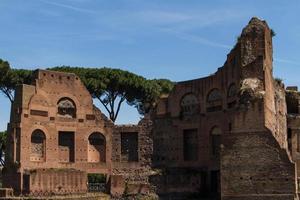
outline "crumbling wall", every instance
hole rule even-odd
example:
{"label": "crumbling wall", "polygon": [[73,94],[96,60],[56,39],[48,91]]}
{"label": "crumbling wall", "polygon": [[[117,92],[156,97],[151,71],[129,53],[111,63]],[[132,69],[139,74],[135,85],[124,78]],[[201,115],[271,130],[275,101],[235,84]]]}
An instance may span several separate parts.
{"label": "crumbling wall", "polygon": [[300,115],[299,111],[300,101],[300,93],[297,88],[293,87],[287,87],[286,94],[286,102],[288,115],[287,116],[287,126],[288,132],[287,134],[288,148],[292,157],[293,161],[296,163],[297,169],[298,184],[299,184],[300,166],[300,129],[299,131],[300,123]]}
{"label": "crumbling wall", "polygon": [[[235,199],[273,199],[294,199],[296,191],[295,165],[291,162],[285,149],[281,148],[271,132],[268,130],[245,131],[242,130],[234,132],[223,138],[222,145],[223,146],[221,154],[221,171],[222,199],[228,200]],[[240,125],[251,126],[250,120]],[[254,119],[252,123],[256,123]]]}
{"label": "crumbling wall", "polygon": [[295,169],[295,165],[292,161],[287,150],[286,125],[286,109],[284,87],[281,83],[274,81],[272,73],[272,50],[271,31],[265,22],[254,17],[244,29],[237,45],[241,52],[242,84],[240,95],[239,108],[234,117],[233,130],[230,135],[223,137],[221,157],[221,171],[222,199],[234,199],[238,200],[257,199],[292,199],[296,198],[297,188]]}
{"label": "crumbling wall", "polygon": [[[138,125],[125,125],[115,126],[115,128],[112,137],[112,146],[113,148],[112,159],[111,186],[111,194],[114,196],[123,196],[135,194],[145,194],[151,192],[151,186],[149,183],[149,177],[152,173],[152,168],[151,170],[152,162],[153,147],[152,134],[152,121],[146,117],[140,121]],[[138,148],[137,146],[138,160],[130,160],[122,159],[122,134],[129,134],[132,133],[136,133],[138,137]]]}

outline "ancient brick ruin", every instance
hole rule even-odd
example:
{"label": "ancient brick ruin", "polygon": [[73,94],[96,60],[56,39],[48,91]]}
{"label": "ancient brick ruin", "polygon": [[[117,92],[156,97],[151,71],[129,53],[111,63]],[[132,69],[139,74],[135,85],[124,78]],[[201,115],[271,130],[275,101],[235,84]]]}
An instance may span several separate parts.
{"label": "ancient brick ruin", "polygon": [[246,200],[250,199],[269,200],[290,200],[298,199],[298,173],[300,169],[297,164],[300,159],[300,94],[294,86],[286,88],[280,81],[273,78],[272,55],[272,33],[266,22],[253,18],[243,30],[235,46],[228,55],[225,64],[214,74],[204,78],[177,83],[170,94],[161,98],[153,111],[136,125],[115,125],[109,120],[93,105],[91,96],[76,75],[37,69],[33,85],[22,85],[17,89],[15,102],[12,107],[11,118],[8,128],[8,155],[4,173],[4,187],[13,187],[15,194],[38,192],[48,194],[84,193],[88,191],[87,174],[105,174],[106,191],[114,196],[121,196],[125,194],[154,193],[162,199],[199,199]]}

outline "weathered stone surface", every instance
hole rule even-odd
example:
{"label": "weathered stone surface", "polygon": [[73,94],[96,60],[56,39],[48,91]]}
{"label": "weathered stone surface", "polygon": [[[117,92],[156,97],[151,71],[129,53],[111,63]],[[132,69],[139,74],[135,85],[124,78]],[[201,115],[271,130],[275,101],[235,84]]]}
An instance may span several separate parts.
{"label": "weathered stone surface", "polygon": [[[300,148],[293,150],[294,159],[289,155],[298,143],[296,139],[300,123],[296,122],[300,118],[287,116],[287,110],[294,110],[298,116],[299,95],[289,95],[286,102],[284,85],[279,81],[275,81],[272,74],[272,40],[271,31],[266,22],[254,17],[244,29],[235,46],[228,55],[223,67],[219,68],[217,72],[209,77],[177,83],[171,94],[160,101],[153,116],[154,129],[153,134],[154,147],[153,156],[153,165],[160,170],[165,171],[173,169],[173,173],[154,175],[152,184],[157,185],[158,193],[164,196],[175,192],[180,193],[198,193],[201,198],[207,196],[225,199],[294,199],[297,195],[297,179],[295,159],[299,157]],[[194,151],[184,142],[185,134],[189,129],[197,132],[196,140],[198,148]],[[197,103],[197,112],[187,113],[188,107],[187,103],[182,107],[182,100],[187,95],[192,95],[196,98],[191,105],[191,109]],[[191,185],[192,177],[188,183],[181,181],[190,176],[182,170],[192,170],[197,169],[198,173],[194,171],[194,177],[198,177],[196,182]],[[292,134],[291,143],[294,147],[288,150],[288,139],[287,128],[290,122],[294,124]],[[185,151],[198,155],[198,159],[194,161],[185,160]],[[231,89],[233,84],[237,88],[234,96]],[[219,156],[214,153],[219,151],[217,146],[221,146],[221,152]],[[216,94],[214,98],[210,98],[212,91]],[[293,102],[293,108],[290,108],[289,102]],[[221,136],[221,141],[216,139]]]}
{"label": "weathered stone surface", "polygon": [[272,56],[273,52],[271,31],[266,22],[254,17],[243,30],[235,46],[228,55],[224,65],[211,76],[177,83],[170,94],[161,98],[153,111],[136,125],[115,125],[102,114],[92,103],[92,98],[77,76],[71,74],[41,70],[36,71],[36,81],[31,85],[23,85],[16,89],[16,98],[12,107],[11,118],[8,128],[8,143],[7,162],[4,171],[4,186],[13,188],[16,193],[48,192],[58,194],[58,188],[64,188],[63,193],[84,193],[87,189],[86,174],[98,173],[107,175],[107,187],[114,198],[118,199],[135,198],[137,194],[146,197],[156,192],[160,199],[178,199],[269,200],[298,199],[298,175],[300,171],[300,94],[295,87],[286,90],[280,80],[274,80],[273,75]]}

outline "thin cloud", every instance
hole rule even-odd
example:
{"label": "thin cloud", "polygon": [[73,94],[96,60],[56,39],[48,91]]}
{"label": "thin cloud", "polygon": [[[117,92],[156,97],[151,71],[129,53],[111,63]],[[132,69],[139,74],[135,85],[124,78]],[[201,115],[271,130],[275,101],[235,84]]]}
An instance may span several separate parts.
{"label": "thin cloud", "polygon": [[231,49],[232,47],[232,46],[220,43],[204,38],[190,34],[184,33],[180,33],[176,35],[179,37],[179,38],[193,42],[194,42],[209,46],[223,48],[227,49]]}
{"label": "thin cloud", "polygon": [[275,58],[274,61],[276,62],[289,64],[293,65],[300,66],[300,62],[295,61],[293,60],[285,59]]}
{"label": "thin cloud", "polygon": [[146,22],[151,23],[157,23],[161,24],[170,23],[175,23],[184,22],[192,19],[192,16],[188,15],[184,13],[175,12],[171,12],[156,10],[145,10],[147,11],[143,11],[135,13],[134,15],[138,17],[138,19],[140,19]]}
{"label": "thin cloud", "polygon": [[231,49],[232,47],[232,46],[225,44],[224,44],[207,39],[199,36],[196,36],[192,34],[181,32],[170,29],[160,29],[162,30],[169,33],[173,34],[177,37],[184,40],[197,43],[204,45],[215,47],[227,49]]}
{"label": "thin cloud", "polygon": [[216,10],[210,10],[201,12],[197,11],[187,11],[187,10],[179,12],[175,11],[150,10],[141,12],[134,13],[135,18],[147,24],[152,24],[154,29],[174,36],[180,39],[208,46],[222,48],[231,50],[232,45],[225,44],[196,35],[189,33],[194,30],[198,30],[209,26],[213,26],[217,24],[227,22],[231,22],[235,20],[239,20],[245,16],[247,16],[247,13],[234,10],[222,9]]}
{"label": "thin cloud", "polygon": [[75,11],[80,12],[92,14],[95,14],[96,12],[92,10],[83,8],[77,7],[67,4],[60,3],[52,1],[44,0],[38,0],[40,1],[47,4],[59,7],[64,8]]}
{"label": "thin cloud", "polygon": [[239,20],[245,16],[247,16],[247,12],[241,12],[236,10],[220,9],[219,10],[197,11],[186,10],[180,11],[152,10],[145,10],[134,13],[130,13],[129,16],[146,23],[161,26],[170,26],[179,31],[185,31],[190,30],[196,28],[201,28],[217,24],[217,23],[230,22],[234,20]]}
{"label": "thin cloud", "polygon": [[71,40],[75,40],[94,41],[116,41],[124,43],[132,43],[131,41],[127,40],[124,39],[115,34],[111,33],[105,33],[98,31],[93,31],[95,32],[90,32],[78,33],[74,32],[62,33],[58,33],[38,34],[29,34],[25,36],[27,37],[36,38],[40,40],[49,41]]}

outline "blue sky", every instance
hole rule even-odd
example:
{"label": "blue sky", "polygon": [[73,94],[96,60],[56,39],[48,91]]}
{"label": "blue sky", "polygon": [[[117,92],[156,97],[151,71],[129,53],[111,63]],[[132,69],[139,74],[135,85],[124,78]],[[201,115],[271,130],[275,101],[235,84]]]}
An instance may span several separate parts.
{"label": "blue sky", "polygon": [[[254,0],[250,1],[232,0],[213,0],[207,1],[191,0],[36,0],[0,0],[0,58],[9,61],[12,67],[34,69],[62,65],[99,67],[104,66],[125,69],[149,78],[166,78],[176,81],[198,78],[215,72],[218,67],[222,66],[229,52],[241,30],[248,22],[252,16],[257,16],[267,21],[276,34],[274,38],[274,69],[275,77],[281,77],[287,85],[300,85],[299,73],[300,75],[300,59],[299,55],[300,41],[300,0],[294,0],[285,1],[279,0]],[[9,116],[9,101],[2,96],[0,98],[0,130],[5,129]],[[139,117],[136,111],[126,105],[120,114],[118,123],[138,122]]]}

